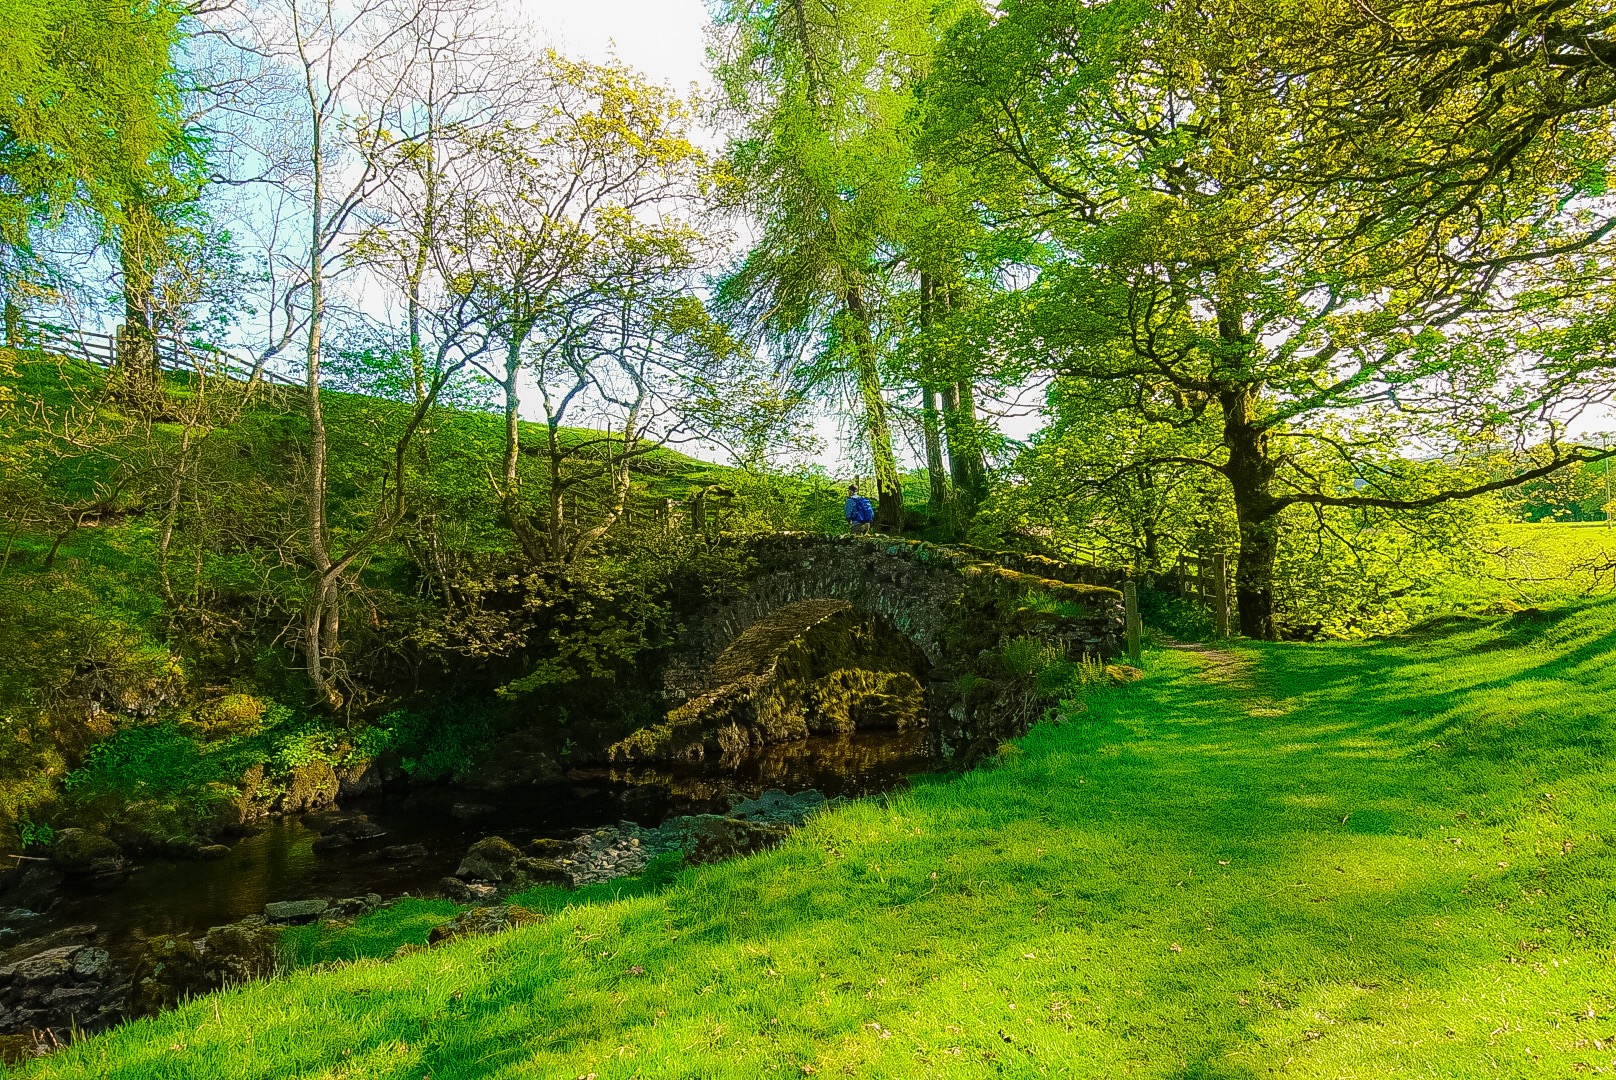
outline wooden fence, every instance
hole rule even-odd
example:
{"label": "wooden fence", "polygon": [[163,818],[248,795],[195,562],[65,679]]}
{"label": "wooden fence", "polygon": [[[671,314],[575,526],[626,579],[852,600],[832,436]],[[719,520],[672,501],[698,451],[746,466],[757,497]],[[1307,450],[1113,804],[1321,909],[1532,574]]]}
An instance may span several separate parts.
{"label": "wooden fence", "polygon": [[[122,325],[113,335],[34,320],[20,320],[15,326],[15,345],[34,348],[76,358],[101,367],[112,367],[127,350]],[[293,388],[301,386],[298,380],[268,370],[212,346],[159,335],[154,341],[157,364],[161,369],[179,372],[203,372],[221,374],[243,382],[256,378],[269,383]]]}
{"label": "wooden fence", "polygon": [[1224,554],[1209,556],[1181,554],[1170,577],[1179,595],[1201,601],[1211,609],[1217,636],[1229,636],[1233,606],[1228,556]]}

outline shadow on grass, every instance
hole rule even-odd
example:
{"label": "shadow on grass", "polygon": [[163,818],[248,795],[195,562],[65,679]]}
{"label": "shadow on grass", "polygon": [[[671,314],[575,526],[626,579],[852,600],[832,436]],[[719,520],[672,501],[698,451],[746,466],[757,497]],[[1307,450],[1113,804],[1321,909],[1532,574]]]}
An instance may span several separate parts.
{"label": "shadow on grass", "polygon": [[1293,1066],[1298,1075],[1466,1074],[1508,1034],[1479,1002],[1501,1000],[1516,971],[1532,978],[1532,1010],[1507,1013],[1539,1056],[1559,1045],[1540,1027],[1585,1006],[1575,970],[1597,979],[1599,964],[1533,969],[1510,951],[1606,941],[1608,858],[1589,839],[1535,853],[1525,837],[1561,826],[1543,800],[1545,772],[1576,813],[1611,815],[1598,727],[1614,678],[1599,660],[1616,642],[1612,604],[1580,607],[1521,650],[1476,653],[1486,628],[1432,638],[1332,645],[1234,646],[1253,661],[1252,685],[1202,680],[1196,656],[1153,653],[1145,681],[1091,698],[1065,722],[1037,727],[1001,765],[958,776],[922,779],[905,795],[820,816],[780,849],[747,859],[574,894],[545,889],[519,898],[549,914],[544,925],[411,955],[393,964],[362,963],[252,988],[114,1033],[39,1067],[39,1076],[337,1076],[458,1078],[803,1075],[936,1076],[1035,1075],[1044,1063],[1073,1063],[1075,1073],[1236,1080]]}

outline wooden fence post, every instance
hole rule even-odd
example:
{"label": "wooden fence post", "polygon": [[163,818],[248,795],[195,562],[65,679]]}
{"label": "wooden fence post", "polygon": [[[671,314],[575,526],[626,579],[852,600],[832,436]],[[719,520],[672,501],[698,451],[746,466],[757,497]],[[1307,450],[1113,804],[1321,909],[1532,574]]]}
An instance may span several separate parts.
{"label": "wooden fence post", "polygon": [[1124,584],[1125,630],[1127,652],[1131,662],[1136,665],[1141,661],[1141,646],[1142,626],[1139,612],[1137,583],[1129,581]]}
{"label": "wooden fence post", "polygon": [[1228,572],[1228,556],[1220,552],[1215,558],[1213,581],[1213,608],[1215,624],[1215,631],[1218,637],[1226,637],[1230,636],[1231,611]]}

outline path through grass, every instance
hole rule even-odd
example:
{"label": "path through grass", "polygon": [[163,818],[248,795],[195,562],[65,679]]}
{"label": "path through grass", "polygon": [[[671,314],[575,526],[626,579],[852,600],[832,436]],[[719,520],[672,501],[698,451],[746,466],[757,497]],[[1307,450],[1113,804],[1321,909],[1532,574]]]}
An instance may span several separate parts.
{"label": "path through grass", "polygon": [[822,816],[776,852],[681,874],[658,892],[571,905],[560,893],[534,898],[554,913],[538,927],[380,962],[364,961],[239,990],[90,1041],[32,1068],[30,1077],[748,1078],[801,1075],[883,1077],[1554,1077],[1616,1071],[1616,965],[1613,961],[1611,723],[1616,694],[1616,604],[1602,602],[1548,618],[1525,618],[1391,642],[1230,647],[1243,662],[1208,680],[1200,654],[1154,650],[1147,680],[1070,710],[1065,723],[1040,727],[995,767]]}

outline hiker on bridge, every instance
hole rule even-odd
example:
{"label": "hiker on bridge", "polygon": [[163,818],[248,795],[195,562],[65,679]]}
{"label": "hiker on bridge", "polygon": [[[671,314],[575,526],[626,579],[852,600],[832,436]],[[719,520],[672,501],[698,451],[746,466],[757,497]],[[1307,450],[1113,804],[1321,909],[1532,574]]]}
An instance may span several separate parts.
{"label": "hiker on bridge", "polygon": [[858,495],[858,484],[851,484],[848,489],[848,493],[844,509],[844,515],[848,523],[852,535],[865,535],[869,533],[874,517],[874,509],[867,498]]}

